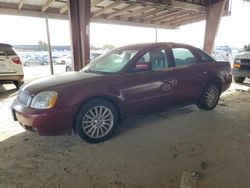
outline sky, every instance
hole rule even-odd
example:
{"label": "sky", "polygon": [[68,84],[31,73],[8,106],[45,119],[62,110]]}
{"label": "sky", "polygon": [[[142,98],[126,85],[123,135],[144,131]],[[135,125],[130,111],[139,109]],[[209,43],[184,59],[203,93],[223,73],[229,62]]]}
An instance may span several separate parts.
{"label": "sky", "polygon": [[[1,25],[0,34],[0,42],[5,43],[9,43],[13,45],[24,44],[38,44],[38,40],[47,41],[45,19],[41,18],[22,17],[14,16],[0,15],[0,21]],[[152,28],[148,28],[124,26],[91,23],[90,28],[90,43],[97,47],[101,47],[105,44],[112,44],[116,46],[120,46],[134,43],[155,42],[156,29]],[[250,26],[249,22],[250,16],[250,4],[241,0],[232,0],[232,12],[231,16],[225,17],[222,18],[219,30],[215,41],[215,45],[229,45],[233,47],[241,48],[246,44],[250,44]],[[158,42],[180,42],[190,44],[199,47],[203,47],[205,28],[205,21],[187,25],[174,30],[158,29]],[[70,45],[70,41],[69,22],[65,20],[58,20],[50,19],[49,22],[51,41],[51,45]]]}

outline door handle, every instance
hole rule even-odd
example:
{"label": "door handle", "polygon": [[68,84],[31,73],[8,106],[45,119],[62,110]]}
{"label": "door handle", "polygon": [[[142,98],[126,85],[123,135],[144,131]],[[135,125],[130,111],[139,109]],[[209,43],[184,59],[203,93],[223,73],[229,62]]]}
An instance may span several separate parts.
{"label": "door handle", "polygon": [[173,86],[177,85],[177,80],[173,78],[169,78],[171,79],[167,79],[166,82],[171,84]]}

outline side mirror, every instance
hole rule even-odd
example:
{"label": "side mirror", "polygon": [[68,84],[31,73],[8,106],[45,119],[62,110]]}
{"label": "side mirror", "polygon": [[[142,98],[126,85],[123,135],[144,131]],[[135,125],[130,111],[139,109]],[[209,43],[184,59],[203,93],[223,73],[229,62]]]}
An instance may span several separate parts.
{"label": "side mirror", "polygon": [[148,62],[138,62],[132,67],[131,71],[132,69],[132,72],[136,72],[147,71],[151,71],[152,69],[152,63]]}

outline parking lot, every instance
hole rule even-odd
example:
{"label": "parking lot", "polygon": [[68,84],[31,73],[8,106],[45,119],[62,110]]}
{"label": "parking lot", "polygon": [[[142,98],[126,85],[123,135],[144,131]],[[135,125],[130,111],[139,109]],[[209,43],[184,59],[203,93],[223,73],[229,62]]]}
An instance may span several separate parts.
{"label": "parking lot", "polygon": [[[23,71],[24,69],[24,72],[25,78],[24,78],[26,82],[32,81],[34,79],[41,78],[39,77],[49,76],[50,74],[50,66],[48,65],[44,65],[46,66],[24,66]],[[66,65],[60,65],[54,64],[53,66],[54,74],[62,73],[65,72]]]}
{"label": "parking lot", "polygon": [[[10,111],[10,106],[17,93],[13,84],[0,85],[0,111],[1,115],[0,128],[0,164],[0,187],[56,187],[110,187],[114,188],[127,187],[150,187],[185,188],[189,187],[210,188],[219,188],[223,187],[232,188],[244,188],[250,186],[250,176],[249,171],[250,165],[250,130],[249,125],[250,79],[240,85],[233,83],[230,89],[222,96],[218,106],[212,111],[203,111],[192,105],[177,109],[170,110],[163,113],[146,116],[140,116],[128,119],[120,125],[113,138],[106,142],[94,145],[83,142],[74,135],[68,136],[46,137],[39,136],[34,133],[24,131],[17,122],[13,122]],[[23,71],[31,77],[25,78],[29,81],[36,77],[44,76],[49,73],[48,66],[28,67]],[[55,72],[64,72],[63,65],[58,65]],[[39,69],[39,74],[35,73],[34,69]],[[197,176],[190,177],[195,171]]]}

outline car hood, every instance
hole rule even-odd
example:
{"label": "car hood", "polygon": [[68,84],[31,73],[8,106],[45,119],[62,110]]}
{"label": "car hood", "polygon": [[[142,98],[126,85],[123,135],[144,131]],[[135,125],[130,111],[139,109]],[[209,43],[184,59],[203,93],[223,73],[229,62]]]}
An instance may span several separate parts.
{"label": "car hood", "polygon": [[20,89],[23,90],[31,95],[35,94],[38,92],[43,91],[47,89],[52,89],[50,88],[55,87],[61,85],[65,85],[69,83],[80,81],[84,81],[96,79],[103,77],[105,75],[100,74],[86,73],[81,71],[77,72],[73,71],[75,72],[68,72],[42,78],[35,80],[25,85]]}
{"label": "car hood", "polygon": [[250,52],[243,52],[237,55],[236,54],[236,58],[243,59],[250,59]]}

